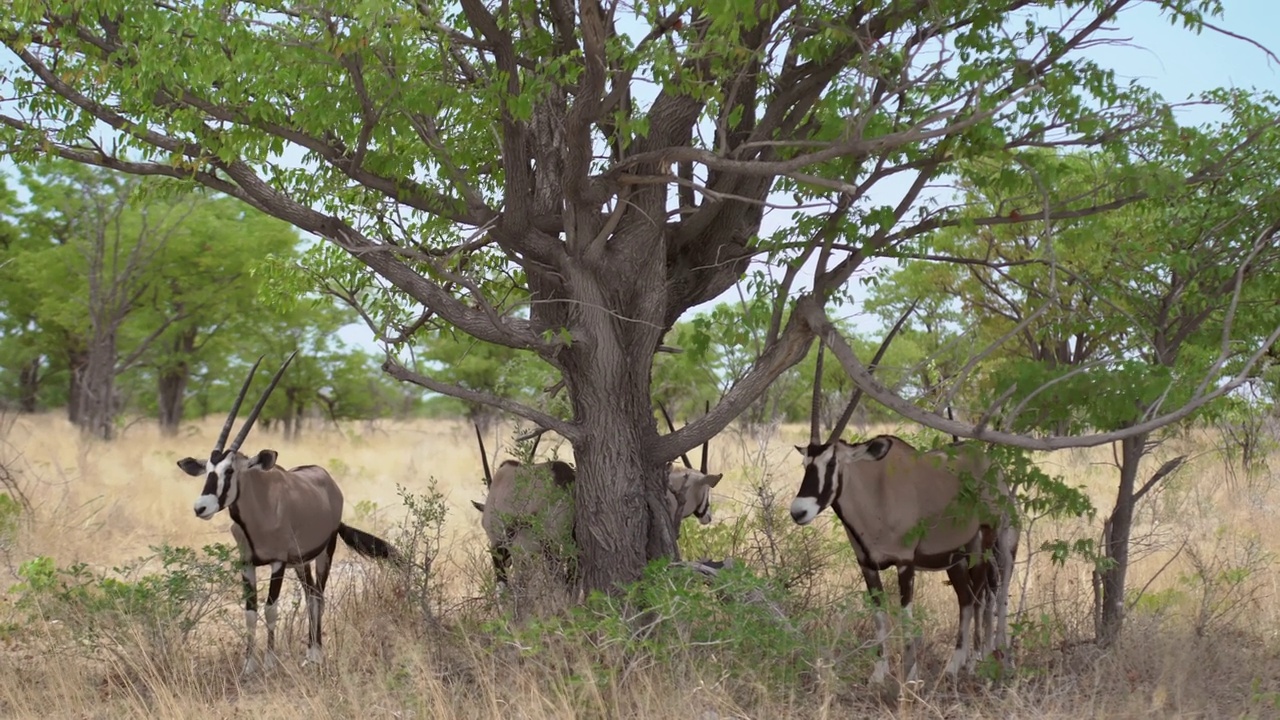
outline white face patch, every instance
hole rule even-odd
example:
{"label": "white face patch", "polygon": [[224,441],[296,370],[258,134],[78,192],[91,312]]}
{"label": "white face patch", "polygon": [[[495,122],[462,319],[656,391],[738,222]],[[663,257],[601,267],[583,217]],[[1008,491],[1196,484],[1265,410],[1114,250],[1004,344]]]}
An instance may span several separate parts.
{"label": "white face patch", "polygon": [[816,499],[809,497],[798,497],[793,500],[790,508],[790,512],[793,519],[798,525],[806,525],[812,521],[822,509]]}
{"label": "white face patch", "polygon": [[201,495],[194,504],[194,512],[201,520],[210,520],[218,512],[218,500],[216,496],[212,495]]}
{"label": "white face patch", "polygon": [[[206,463],[207,473],[213,475],[213,479],[207,479],[201,495],[194,504],[194,512],[200,519],[209,520],[219,511],[235,502],[238,491],[238,483],[235,477],[235,453],[230,453],[217,465]],[[231,487],[227,488],[229,482]]]}

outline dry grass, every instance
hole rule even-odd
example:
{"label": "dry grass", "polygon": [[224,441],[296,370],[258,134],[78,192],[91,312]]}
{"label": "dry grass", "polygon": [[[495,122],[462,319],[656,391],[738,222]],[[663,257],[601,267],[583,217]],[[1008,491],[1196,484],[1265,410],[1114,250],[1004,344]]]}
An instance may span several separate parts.
{"label": "dry grass", "polygon": [[[241,681],[238,612],[211,618],[170,652],[90,652],[69,642],[56,616],[37,623],[13,602],[17,565],[36,555],[52,556],[60,567],[80,561],[102,571],[148,553],[148,547],[162,542],[196,547],[229,540],[226,515],[202,523],[190,512],[200,484],[175,468],[177,458],[205,453],[218,429],[218,418],[191,424],[179,439],[167,439],[140,421],[112,445],[83,441],[61,417],[20,417],[0,445],[0,459],[16,470],[35,508],[14,541],[0,550],[8,569],[0,583],[0,717],[229,717],[249,713],[272,718],[379,717],[680,717],[691,718],[858,717],[1003,718],[1016,717],[1280,717],[1280,614],[1274,601],[1280,576],[1267,553],[1280,552],[1280,494],[1267,471],[1248,476],[1230,472],[1204,432],[1186,437],[1148,462],[1146,476],[1175,451],[1194,453],[1193,462],[1146,503],[1137,524],[1130,588],[1145,589],[1120,645],[1104,653],[1082,641],[1091,635],[1089,567],[1078,560],[1056,567],[1035,547],[1048,538],[1094,538],[1097,522],[1040,521],[1024,539],[1012,602],[1022,621],[1019,676],[999,686],[972,679],[953,687],[939,679],[955,626],[952,595],[935,574],[917,584],[926,643],[923,687],[891,698],[866,687],[868,625],[860,614],[833,612],[802,630],[835,641],[781,690],[712,648],[669,646],[667,656],[621,655],[606,644],[549,632],[543,652],[521,652],[480,624],[494,612],[480,596],[488,576],[477,515],[469,503],[484,496],[471,426],[453,422],[379,423],[310,430],[295,442],[258,430],[249,444],[279,448],[282,464],[323,463],[338,477],[347,499],[347,521],[385,533],[404,517],[396,484],[421,494],[433,476],[449,510],[439,571],[450,610],[442,623],[423,623],[379,569],[342,549],[326,622],[327,663],[322,671],[299,671],[306,626],[291,582],[282,610],[281,654],[286,666],[264,677]],[[794,449],[804,430],[784,427],[766,443],[728,431],[714,442],[711,465],[727,473],[714,498],[717,523],[729,523],[751,503],[753,483],[763,478],[789,500],[796,478]],[[1114,494],[1109,448],[1067,451],[1040,459],[1042,469],[1084,486],[1103,512]],[[829,566],[822,581],[830,599],[862,590],[856,572],[845,563]],[[487,436],[490,451],[509,428]],[[142,637],[124,647],[149,648]]]}

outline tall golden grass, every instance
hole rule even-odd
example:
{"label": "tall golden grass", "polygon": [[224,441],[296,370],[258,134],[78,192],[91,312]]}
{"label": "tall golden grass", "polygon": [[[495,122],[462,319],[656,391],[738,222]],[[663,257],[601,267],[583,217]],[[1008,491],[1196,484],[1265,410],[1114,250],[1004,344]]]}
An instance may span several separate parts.
{"label": "tall golden grass", "polygon": [[[13,602],[18,565],[35,556],[51,556],[60,567],[82,562],[103,573],[163,543],[196,547],[230,540],[225,513],[203,523],[190,510],[201,483],[177,470],[178,458],[208,452],[221,418],[188,423],[178,438],[163,438],[151,423],[136,421],[112,444],[83,439],[60,415],[50,414],[13,419],[0,445],[0,458],[17,476],[32,505],[16,537],[0,548],[7,571],[0,586],[0,718],[230,717],[248,713],[271,718],[384,717],[614,718],[937,717],[1280,717],[1280,612],[1275,603],[1280,576],[1269,554],[1280,552],[1280,496],[1268,471],[1241,473],[1217,451],[1212,433],[1193,433],[1162,448],[1143,469],[1146,476],[1174,453],[1192,455],[1190,464],[1147,498],[1136,522],[1129,588],[1144,595],[1130,613],[1123,642],[1104,651],[1084,641],[1092,634],[1090,567],[1077,559],[1057,566],[1037,546],[1047,539],[1097,537],[1101,520],[1039,520],[1023,539],[1011,602],[1020,622],[1019,675],[996,685],[973,680],[953,686],[939,678],[954,638],[954,596],[934,573],[916,583],[925,641],[924,684],[888,694],[865,686],[866,666],[837,651],[831,665],[809,669],[806,682],[784,693],[759,691],[681,662],[640,661],[607,678],[593,677],[593,659],[608,651],[579,638],[558,638],[564,649],[554,662],[495,641],[476,621],[489,573],[477,513],[469,504],[485,495],[472,426],[453,421],[373,422],[309,428],[292,441],[258,429],[247,445],[276,448],[283,464],[318,463],[330,468],[344,490],[347,522],[384,533],[404,516],[396,485],[421,494],[433,477],[448,506],[441,559],[435,566],[458,617],[432,634],[405,631],[403,598],[378,581],[372,564],[341,548],[326,618],[326,663],[322,670],[299,670],[306,627],[291,578],[282,603],[281,668],[262,677],[240,679],[241,624],[233,607],[172,654],[95,654],[65,644],[58,617],[36,618]],[[730,429],[712,442],[711,468],[727,473],[712,499],[719,524],[748,511],[758,482],[777,488],[787,501],[799,478],[793,444],[802,440],[804,428],[782,427],[764,440]],[[1039,456],[1041,468],[1087,490],[1103,516],[1113,499],[1115,476],[1110,447]],[[869,640],[866,623],[833,612],[830,622],[853,649]],[[856,570],[845,567],[827,576],[835,591],[861,592]],[[511,429],[499,427],[486,437],[491,453]],[[570,458],[570,449],[547,442],[540,451]]]}

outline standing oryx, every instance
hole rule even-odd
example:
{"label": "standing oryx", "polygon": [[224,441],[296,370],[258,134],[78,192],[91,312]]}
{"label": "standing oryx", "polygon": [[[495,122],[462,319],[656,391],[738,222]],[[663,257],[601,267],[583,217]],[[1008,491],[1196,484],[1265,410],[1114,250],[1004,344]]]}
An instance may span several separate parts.
{"label": "standing oryx", "polygon": [[[576,575],[572,559],[563,556],[562,551],[573,546],[575,532],[572,501],[572,486],[576,478],[575,468],[565,462],[555,461],[524,465],[513,459],[504,460],[492,474],[478,426],[477,434],[488,493],[485,502],[472,501],[473,506],[482,513],[482,525],[489,541],[496,578],[500,587],[507,584],[513,548],[526,555],[540,556],[560,566],[567,585],[574,586]],[[677,467],[671,462],[667,467],[669,490],[667,505],[674,531],[678,532],[679,522],[691,515],[696,516],[702,525],[711,522],[710,491],[722,478],[722,474],[705,474],[708,441],[703,447],[703,471]]]}
{"label": "standing oryx", "polygon": [[[976,639],[986,653],[1007,646],[1007,597],[1018,537],[1011,521],[1015,499],[996,471],[993,489],[987,473],[993,467],[978,447],[961,443],[930,452],[921,452],[900,438],[884,435],[853,445],[839,439],[797,448],[804,458],[804,477],[790,510],[795,523],[807,525],[826,507],[832,507],[844,527],[876,605],[883,603],[880,571],[895,565],[898,570],[900,601],[910,615],[915,570],[946,570],[959,602],[959,626],[956,649],[945,671],[952,676],[976,660],[972,646]],[[881,655],[871,681],[882,681],[889,667],[885,655],[888,625],[884,611],[877,611],[877,629]],[[910,642],[905,663],[909,679],[915,679],[917,637]],[[963,492],[966,481],[976,483],[976,492]],[[992,631],[992,613],[998,614],[997,627]],[[971,637],[971,620],[978,637]]]}
{"label": "standing oryx", "polygon": [[[231,531],[241,554],[247,638],[245,673],[253,672],[258,666],[254,656],[257,615],[256,566],[270,565],[271,573],[265,616],[267,631],[266,665],[273,665],[277,604],[286,567],[293,567],[304,589],[309,621],[309,645],[305,662],[318,663],[322,660],[321,624],[325,590],[338,537],[363,556],[379,558],[397,558],[396,552],[386,541],[342,523],[343,495],[328,471],[312,464],[285,470],[276,465],[277,452],[268,448],[248,457],[239,450],[268,398],[296,353],[289,356],[270,382],[229,447],[223,448],[261,359],[250,370],[207,461],[186,457],[176,464],[190,476],[206,475],[205,487],[194,505],[195,516],[207,521],[224,508],[229,510],[232,522]],[[314,560],[315,575],[310,563]]]}

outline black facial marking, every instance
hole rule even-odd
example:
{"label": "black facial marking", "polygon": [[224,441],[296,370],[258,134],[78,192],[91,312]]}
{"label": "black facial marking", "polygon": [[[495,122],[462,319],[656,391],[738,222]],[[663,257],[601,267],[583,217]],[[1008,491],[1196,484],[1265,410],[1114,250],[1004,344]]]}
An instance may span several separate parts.
{"label": "black facial marking", "polygon": [[206,484],[201,494],[207,496],[211,495],[215,495],[217,490],[217,475],[216,471],[212,471],[207,474]]}
{"label": "black facial marking", "polygon": [[232,479],[234,472],[234,468],[229,467],[226,472],[226,479],[221,493],[219,496],[219,508],[226,508],[227,500],[232,483]]}

